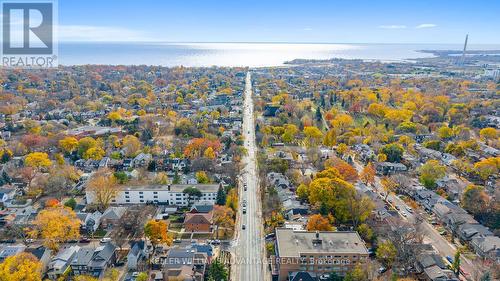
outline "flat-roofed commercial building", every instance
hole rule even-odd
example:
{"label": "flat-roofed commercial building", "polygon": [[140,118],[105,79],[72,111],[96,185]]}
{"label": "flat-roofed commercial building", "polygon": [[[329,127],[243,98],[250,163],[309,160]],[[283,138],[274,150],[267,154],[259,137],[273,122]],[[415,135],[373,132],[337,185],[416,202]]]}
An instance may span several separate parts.
{"label": "flat-roofed commercial building", "polygon": [[[159,185],[137,186],[122,186],[110,204],[135,204],[156,203],[170,205],[185,206],[199,202],[208,202],[215,205],[219,184],[195,184],[191,185],[177,184],[172,185]],[[191,187],[198,189],[201,193],[201,197],[189,197],[187,193],[182,192],[186,189]],[[96,199],[94,193],[86,188],[86,197],[87,203],[93,203]]]}
{"label": "flat-roofed commercial building", "polygon": [[314,276],[319,276],[334,272],[339,275],[343,276],[359,263],[364,263],[368,258],[368,251],[363,240],[362,240],[357,232],[331,231],[296,231],[286,228],[278,228],[275,230],[276,234],[275,256],[272,261],[272,271],[274,276],[280,281],[285,281],[291,275],[301,272],[307,272]]}

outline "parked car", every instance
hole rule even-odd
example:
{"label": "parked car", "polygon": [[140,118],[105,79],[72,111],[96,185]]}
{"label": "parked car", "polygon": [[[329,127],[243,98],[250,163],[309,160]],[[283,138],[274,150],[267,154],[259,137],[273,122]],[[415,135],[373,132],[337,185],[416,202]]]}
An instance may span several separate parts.
{"label": "parked car", "polygon": [[89,243],[92,241],[88,238],[84,237],[82,238],[81,238],[79,242],[82,243]]}
{"label": "parked car", "polygon": [[246,230],[246,225],[244,223],[242,226],[243,231],[245,228]]}
{"label": "parked car", "polygon": [[450,256],[446,256],[446,259],[449,263],[453,264],[453,258]]}
{"label": "parked car", "polygon": [[111,238],[107,237],[100,239],[100,243],[104,243],[102,244],[106,243],[111,242]]}
{"label": "parked car", "polygon": [[411,207],[407,206],[406,209],[409,213],[412,213],[413,211]]}
{"label": "parked car", "polygon": [[265,239],[271,239],[275,237],[275,233],[273,232],[274,233],[270,233],[266,235],[265,234]]}

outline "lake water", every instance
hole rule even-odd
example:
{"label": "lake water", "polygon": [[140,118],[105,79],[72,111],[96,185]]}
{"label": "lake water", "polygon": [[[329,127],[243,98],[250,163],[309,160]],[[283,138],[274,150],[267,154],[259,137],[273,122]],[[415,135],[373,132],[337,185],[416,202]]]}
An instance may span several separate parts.
{"label": "lake water", "polygon": [[[327,59],[332,58],[398,61],[415,58],[431,57],[432,54],[417,51],[433,49],[446,50],[450,49],[459,50],[463,47],[459,45],[408,44],[299,44],[277,43],[59,43],[59,64],[66,65],[99,64],[124,65],[136,65],[140,64],[170,66],[177,66],[181,65],[190,67],[207,66],[247,66],[252,67],[277,66],[294,59]],[[490,50],[495,49],[500,49],[500,45],[471,45],[470,49]]]}

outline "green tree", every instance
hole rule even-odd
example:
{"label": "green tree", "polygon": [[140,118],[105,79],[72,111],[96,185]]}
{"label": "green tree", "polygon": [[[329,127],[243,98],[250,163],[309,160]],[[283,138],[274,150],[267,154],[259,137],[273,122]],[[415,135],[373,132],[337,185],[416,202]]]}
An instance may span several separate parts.
{"label": "green tree", "polygon": [[362,266],[358,264],[349,272],[347,274],[344,280],[345,281],[367,281],[369,280],[368,276],[368,272],[361,267]]}
{"label": "green tree", "polygon": [[226,202],[226,193],[222,185],[220,185],[217,192],[216,203],[217,205],[224,206]]}
{"label": "green tree", "polygon": [[397,254],[397,250],[391,241],[387,240],[384,241],[378,245],[378,247],[376,251],[376,256],[379,261],[385,266],[389,269],[391,267],[395,259]]}
{"label": "green tree", "polygon": [[183,190],[183,193],[188,195],[188,201],[190,205],[194,199],[199,199],[202,195],[202,193],[198,188],[194,187],[188,187]]}
{"label": "green tree", "polygon": [[71,198],[67,200],[64,204],[64,206],[71,208],[73,210],[74,210],[77,204],[76,200],[73,198]]}
{"label": "green tree", "polygon": [[454,259],[452,264],[452,268],[455,273],[456,274],[458,275],[459,273],[461,261],[460,258],[461,254],[460,250],[457,250],[455,254]]}
{"label": "green tree", "polygon": [[386,145],[382,147],[382,153],[386,155],[387,157],[387,161],[390,162],[399,162],[402,160],[403,152],[404,154],[404,149],[400,144],[396,143],[392,143]]}
{"label": "green tree", "polygon": [[436,186],[436,181],[441,178],[445,176],[446,168],[446,167],[440,164],[439,161],[435,160],[428,160],[426,163],[419,168],[420,177],[419,178],[420,182],[427,188],[435,188]]}
{"label": "green tree", "polygon": [[115,172],[113,175],[116,179],[119,184],[123,184],[127,182],[128,181],[128,177],[126,173],[122,171],[117,171],[119,172]]}
{"label": "green tree", "polygon": [[217,259],[215,259],[210,265],[208,272],[208,278],[209,280],[220,281],[227,281],[228,279],[228,271],[226,267]]}

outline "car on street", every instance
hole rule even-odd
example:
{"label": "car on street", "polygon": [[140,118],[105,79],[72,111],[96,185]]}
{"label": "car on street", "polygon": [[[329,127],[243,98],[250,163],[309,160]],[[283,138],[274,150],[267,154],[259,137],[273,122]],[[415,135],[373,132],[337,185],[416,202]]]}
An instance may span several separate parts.
{"label": "car on street", "polygon": [[387,271],[387,268],[383,266],[378,269],[379,274],[381,274]]}
{"label": "car on street", "polygon": [[401,206],[397,205],[395,207],[397,211],[398,209],[398,211],[402,209],[399,207]]}
{"label": "car on street", "polygon": [[403,217],[407,217],[408,216],[406,212],[402,211],[404,212],[401,212],[401,214]]}
{"label": "car on street", "polygon": [[242,224],[242,229],[245,230],[246,229],[246,225],[244,224]]}
{"label": "car on street", "polygon": [[412,213],[413,211],[411,207],[407,206],[406,209],[409,213]]}
{"label": "car on street", "polygon": [[446,259],[449,263],[453,264],[453,258],[452,257],[448,255],[447,257],[446,255]]}
{"label": "car on street", "polygon": [[111,242],[111,238],[107,237],[100,239],[100,243],[104,243],[102,244],[106,243]]}
{"label": "car on street", "polygon": [[265,239],[271,239],[275,238],[275,233],[273,232],[274,233],[270,233],[266,235],[265,234]]}
{"label": "car on street", "polygon": [[91,241],[91,239],[84,237],[80,239],[79,242],[82,243],[90,243]]}

